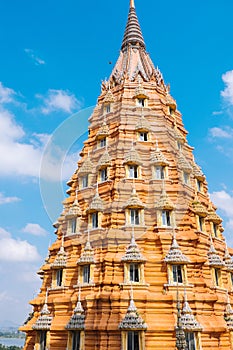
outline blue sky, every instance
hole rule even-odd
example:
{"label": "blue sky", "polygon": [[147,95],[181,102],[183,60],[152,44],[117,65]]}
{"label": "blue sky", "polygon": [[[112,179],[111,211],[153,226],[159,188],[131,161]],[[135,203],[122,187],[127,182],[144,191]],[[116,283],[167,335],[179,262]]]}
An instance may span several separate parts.
{"label": "blue sky", "polygon": [[[87,2],[76,0],[24,0],[18,1],[9,0],[0,3],[0,186],[0,323],[8,319],[22,324],[30,309],[28,304],[40,287],[40,280],[35,273],[43,263],[49,243],[55,239],[52,226],[53,217],[62,210],[60,202],[65,195],[64,184],[75,169],[79,151],[88,126],[87,120],[100,92],[101,80],[108,77],[118,56],[128,13],[128,0],[121,0],[116,3],[105,0],[98,2],[91,0]],[[196,160],[206,174],[212,198],[224,220],[225,233],[229,243],[233,246],[232,232],[233,228],[233,50],[232,42],[233,32],[232,20],[233,0],[175,1],[135,0],[137,12],[148,50],[154,63],[162,71],[166,83],[171,83],[171,94],[176,100],[187,130],[189,143],[194,146]],[[67,131],[67,121],[78,124],[76,134],[74,127]],[[57,160],[69,151],[63,166]],[[52,144],[45,148],[50,135],[54,135]],[[57,203],[53,209],[51,202]],[[41,159],[44,166],[41,172]]]}

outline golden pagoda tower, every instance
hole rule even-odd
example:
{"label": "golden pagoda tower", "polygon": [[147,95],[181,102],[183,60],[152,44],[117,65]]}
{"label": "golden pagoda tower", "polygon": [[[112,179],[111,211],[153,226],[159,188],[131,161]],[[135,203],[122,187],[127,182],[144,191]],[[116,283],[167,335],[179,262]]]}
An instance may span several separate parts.
{"label": "golden pagoda tower", "polygon": [[27,334],[24,350],[150,350],[175,349],[182,350],[233,349],[233,262],[223,234],[222,222],[209,198],[206,178],[194,159],[192,147],[188,145],[181,115],[159,69],[154,66],[148,54],[135,10],[134,1],[131,0],[127,23],[119,57],[109,79],[102,83],[102,90],[90,121],[88,138],[85,142],[76,171],[68,182],[68,197],[64,202],[64,209],[55,226],[57,238],[49,249],[49,255],[39,272],[42,282],[40,293],[32,302],[33,312],[21,328]]}

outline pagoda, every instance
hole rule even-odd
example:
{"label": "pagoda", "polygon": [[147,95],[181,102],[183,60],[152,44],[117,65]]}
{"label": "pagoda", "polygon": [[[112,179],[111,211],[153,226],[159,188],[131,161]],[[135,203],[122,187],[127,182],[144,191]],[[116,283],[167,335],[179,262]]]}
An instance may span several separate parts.
{"label": "pagoda", "polygon": [[30,302],[34,310],[20,330],[26,332],[25,350],[149,350],[176,349],[180,350],[233,349],[233,271],[232,250],[227,247],[223,232],[222,221],[209,197],[205,175],[195,161],[192,148],[186,141],[187,134],[175,100],[170,94],[169,86],[165,84],[160,70],[154,66],[147,52],[134,4],[131,0],[128,19],[118,60],[108,80],[102,82],[102,89],[96,106],[89,120],[89,135],[80,154],[77,169],[67,184],[69,188],[63,211],[55,224],[56,241],[50,247],[48,256],[38,272],[42,280],[41,290],[35,299]]}

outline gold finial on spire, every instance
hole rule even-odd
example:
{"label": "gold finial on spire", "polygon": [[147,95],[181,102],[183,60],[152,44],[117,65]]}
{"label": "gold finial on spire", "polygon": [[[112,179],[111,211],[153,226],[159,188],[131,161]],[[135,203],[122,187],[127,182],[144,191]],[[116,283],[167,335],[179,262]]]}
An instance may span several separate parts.
{"label": "gold finial on spire", "polygon": [[135,5],[134,0],[130,0],[130,8],[135,8]]}

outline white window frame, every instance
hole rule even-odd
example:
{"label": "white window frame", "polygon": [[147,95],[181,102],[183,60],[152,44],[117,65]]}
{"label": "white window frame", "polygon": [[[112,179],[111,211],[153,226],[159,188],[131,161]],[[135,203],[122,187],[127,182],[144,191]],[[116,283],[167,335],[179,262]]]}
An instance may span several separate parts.
{"label": "white window frame", "polygon": [[199,215],[197,215],[198,226],[198,230],[202,232],[205,232],[205,221],[204,217],[203,217]]}
{"label": "white window frame", "polygon": [[183,183],[187,185],[191,184],[190,183],[190,175],[187,171],[183,171]]}
{"label": "white window frame", "polygon": [[212,231],[215,238],[218,238],[218,224],[217,224],[213,222],[212,223]]}
{"label": "white window frame", "polygon": [[214,266],[213,270],[214,276],[214,282],[216,287],[220,287],[220,289],[222,285],[221,270],[220,268],[215,268]]}
{"label": "white window frame", "polygon": [[[67,346],[66,350],[83,350],[84,348],[84,331],[82,330],[70,330],[68,333],[68,339]],[[79,347],[77,347],[74,341],[74,336],[78,335],[76,334],[79,333]]]}
{"label": "white window frame", "polygon": [[61,269],[57,269],[56,272],[56,285],[57,287],[61,287],[63,285],[63,281],[64,275],[62,267]]}
{"label": "white window frame", "polygon": [[105,105],[105,113],[107,114],[111,112],[111,103],[109,103]]}
{"label": "white window frame", "polygon": [[80,350],[81,340],[81,331],[77,330],[73,330],[75,331],[72,331],[72,339],[71,350]]}
{"label": "white window frame", "polygon": [[[137,330],[123,330],[121,333],[121,340],[122,338],[121,349],[124,350],[128,350],[128,332],[137,332],[138,334],[139,346],[139,350],[145,350],[145,331]],[[135,349],[136,348],[132,349],[135,350]]]}
{"label": "white window frame", "polygon": [[99,142],[99,148],[103,148],[106,147],[107,143],[107,139],[108,138],[104,137],[100,139]]}
{"label": "white window frame", "polygon": [[175,265],[171,265],[172,273],[172,278],[174,285],[175,283],[182,284],[184,283],[184,266],[180,264],[173,264]]}
{"label": "white window frame", "polygon": [[89,177],[87,173],[86,175],[82,176],[81,179],[81,187],[83,188],[87,188],[89,184]]}
{"label": "white window frame", "polygon": [[102,168],[99,170],[99,181],[100,183],[104,182],[108,180],[108,168],[106,167]]}
{"label": "white window frame", "polygon": [[91,279],[91,268],[90,264],[85,264],[87,265],[83,265],[82,268],[82,279],[84,284],[89,284]]}
{"label": "white window frame", "polygon": [[[185,335],[187,347],[186,349],[189,350],[197,350],[196,337],[196,336],[195,332],[185,332]],[[191,337],[192,335],[192,339]]]}
{"label": "white window frame", "polygon": [[129,281],[132,283],[139,283],[140,281],[140,276],[141,264],[136,262],[131,262],[129,265]]}
{"label": "white window frame", "polygon": [[196,179],[196,181],[197,191],[201,193],[203,192],[203,181]]}
{"label": "white window frame", "polygon": [[137,226],[140,225],[140,209],[136,208],[129,208],[129,214],[130,224],[133,225]]}
{"label": "white window frame", "polygon": [[138,98],[137,99],[137,106],[142,108],[146,107],[146,98],[140,97]]}
{"label": "white window frame", "polygon": [[162,210],[161,213],[161,222],[163,227],[171,227],[172,225],[172,211],[170,210]]}
{"label": "white window frame", "polygon": [[128,164],[128,178],[135,179],[139,178],[139,166],[136,164]]}
{"label": "white window frame", "polygon": [[91,213],[91,226],[94,230],[95,229],[99,228],[99,214],[98,212],[95,212]]}
{"label": "white window frame", "polygon": [[[140,350],[140,332],[136,330],[129,330],[127,333],[127,350]],[[137,344],[135,344],[135,334],[137,337]],[[132,336],[134,336],[131,340],[131,344],[130,342],[130,338],[128,338]]]}
{"label": "white window frame", "polygon": [[156,165],[154,168],[155,175],[155,179],[157,180],[161,180],[166,179],[166,166],[160,165]]}
{"label": "white window frame", "polygon": [[46,350],[47,348],[47,331],[45,330],[40,330],[38,333],[38,340],[39,346],[39,350]]}
{"label": "white window frame", "polygon": [[149,133],[146,131],[142,131],[140,132],[139,130],[138,135],[138,140],[142,142],[148,142],[149,140]]}

